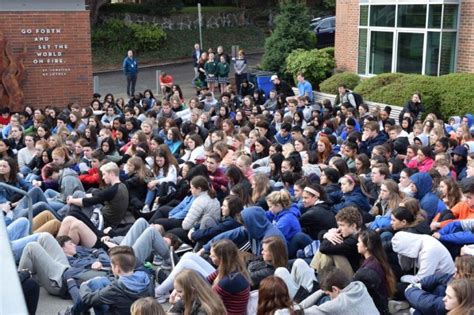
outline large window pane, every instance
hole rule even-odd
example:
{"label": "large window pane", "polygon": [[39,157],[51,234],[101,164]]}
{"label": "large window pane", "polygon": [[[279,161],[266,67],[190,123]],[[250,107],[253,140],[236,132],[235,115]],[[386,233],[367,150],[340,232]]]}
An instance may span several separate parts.
{"label": "large window pane", "polygon": [[430,5],[429,8],[429,16],[428,27],[431,28],[441,28],[442,9],[442,5],[440,4],[438,5]]}
{"label": "large window pane", "polygon": [[395,25],[395,5],[373,5],[370,9],[370,25],[373,26],[381,26],[394,27]]}
{"label": "large window pane", "polygon": [[441,53],[440,60],[440,68],[439,75],[442,75],[454,72],[454,61],[455,57],[456,39],[456,33],[452,32],[443,32],[442,35]]}
{"label": "large window pane", "polygon": [[360,21],[359,25],[362,26],[368,26],[368,16],[369,6],[365,5],[361,5],[363,6],[360,6]]}
{"label": "large window pane", "polygon": [[428,32],[427,36],[427,48],[426,55],[425,74],[430,75],[438,75],[438,64],[439,52],[440,36],[440,32]]}
{"label": "large window pane", "polygon": [[397,72],[408,73],[415,73],[422,74],[423,48],[424,34],[412,33],[398,33],[398,41]]}
{"label": "large window pane", "polygon": [[370,59],[370,67],[369,72],[372,74],[378,74],[387,72],[391,72],[392,57],[393,43],[393,32],[380,32],[372,31],[371,34]]}
{"label": "large window pane", "polygon": [[398,10],[398,27],[406,27],[421,28],[425,28],[426,22],[426,5],[399,5]]}
{"label": "large window pane", "polygon": [[359,32],[359,39],[358,60],[358,73],[361,74],[366,74],[367,44],[367,30],[365,29],[360,29]]}
{"label": "large window pane", "polygon": [[457,29],[458,5],[445,4],[444,7],[443,28],[446,29]]}

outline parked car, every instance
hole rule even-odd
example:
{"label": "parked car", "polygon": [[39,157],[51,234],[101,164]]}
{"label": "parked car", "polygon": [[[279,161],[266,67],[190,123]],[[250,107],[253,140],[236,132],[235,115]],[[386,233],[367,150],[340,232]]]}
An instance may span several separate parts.
{"label": "parked car", "polygon": [[329,16],[325,17],[320,17],[312,19],[310,23],[310,29],[316,34],[317,42],[316,47],[319,48],[334,46],[335,40],[335,16]]}

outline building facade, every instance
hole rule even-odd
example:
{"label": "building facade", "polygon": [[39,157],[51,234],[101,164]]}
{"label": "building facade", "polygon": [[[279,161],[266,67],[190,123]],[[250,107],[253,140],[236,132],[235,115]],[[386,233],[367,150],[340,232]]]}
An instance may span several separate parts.
{"label": "building facade", "polygon": [[474,0],[338,0],[336,8],[336,30],[335,53],[336,62],[339,69],[358,73],[363,76],[367,76],[390,72],[397,72],[433,75],[442,75],[454,72],[474,72]]}

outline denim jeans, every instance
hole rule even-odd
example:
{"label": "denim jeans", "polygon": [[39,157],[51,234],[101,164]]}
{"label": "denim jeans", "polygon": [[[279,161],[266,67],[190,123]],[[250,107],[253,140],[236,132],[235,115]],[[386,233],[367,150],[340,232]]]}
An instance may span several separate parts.
{"label": "denim jeans", "polygon": [[158,191],[158,186],[151,190],[147,190],[147,192],[145,200],[145,205],[147,205],[151,208],[154,201],[156,197],[156,195]]}
{"label": "denim jeans", "polygon": [[[108,286],[111,282],[108,277],[98,277],[100,278],[95,278],[90,280],[87,284],[92,291],[94,292],[99,290]],[[98,315],[107,314],[109,309],[109,305],[102,305],[98,306],[94,306],[94,311],[96,315]]]}
{"label": "denim jeans", "polygon": [[60,194],[60,193],[52,189],[47,189],[44,193],[45,197],[46,197],[48,202],[52,209],[56,212],[62,208],[66,204],[57,198]]}
{"label": "denim jeans", "polygon": [[[51,206],[48,202],[46,197],[40,188],[34,186],[28,193],[28,194],[32,200],[33,216],[35,216],[45,210],[49,210],[58,218],[59,218],[55,210]],[[23,197],[18,203],[14,210],[14,218],[27,217],[28,215],[28,201],[26,197]]]}
{"label": "denim jeans", "polygon": [[7,228],[7,231],[15,261],[17,265],[20,260],[23,250],[29,242],[37,241],[40,234],[29,235],[29,231],[30,225],[29,220],[25,218],[19,218],[11,223]]}

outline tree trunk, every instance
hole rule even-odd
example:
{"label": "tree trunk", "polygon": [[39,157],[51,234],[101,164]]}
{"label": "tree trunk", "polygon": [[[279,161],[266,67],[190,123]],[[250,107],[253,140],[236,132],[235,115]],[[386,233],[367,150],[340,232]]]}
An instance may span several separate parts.
{"label": "tree trunk", "polygon": [[96,24],[98,20],[100,7],[105,4],[109,2],[109,0],[90,0],[89,2],[88,0],[90,13],[90,18],[91,26],[97,25]]}

